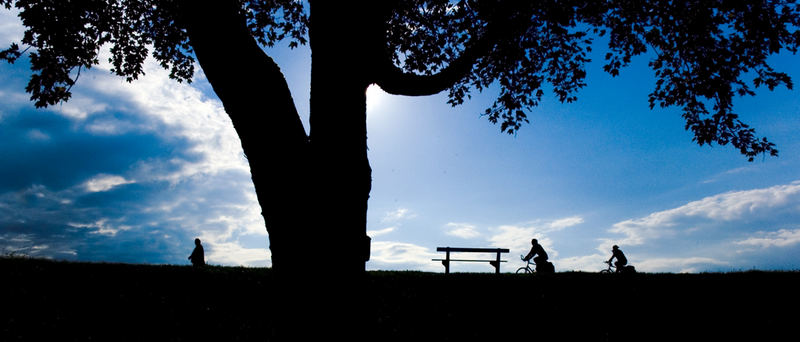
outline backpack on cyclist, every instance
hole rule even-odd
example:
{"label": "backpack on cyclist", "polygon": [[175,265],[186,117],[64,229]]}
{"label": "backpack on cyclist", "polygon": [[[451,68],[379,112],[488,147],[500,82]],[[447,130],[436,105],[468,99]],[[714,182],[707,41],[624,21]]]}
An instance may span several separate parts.
{"label": "backpack on cyclist", "polygon": [[541,274],[544,273],[554,273],[555,271],[553,263],[548,261],[544,263],[536,265],[536,272]]}
{"label": "backpack on cyclist", "polygon": [[636,272],[635,267],[631,265],[627,265],[622,268],[620,272],[624,274],[635,274]]}

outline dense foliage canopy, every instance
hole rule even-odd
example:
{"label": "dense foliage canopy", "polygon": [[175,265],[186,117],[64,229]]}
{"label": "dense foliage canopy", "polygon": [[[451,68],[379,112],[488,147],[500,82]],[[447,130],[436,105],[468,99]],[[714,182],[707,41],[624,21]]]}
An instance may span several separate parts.
{"label": "dense foliage canopy", "polygon": [[[800,38],[800,12],[794,0],[735,1],[709,0],[599,1],[399,0],[384,2],[388,13],[381,55],[387,67],[383,83],[378,82],[388,93],[424,95],[447,89],[450,103],[457,106],[470,97],[470,93],[496,86],[500,94],[484,114],[504,132],[515,133],[528,119],[528,115],[549,89],[562,102],[576,101],[579,88],[584,87],[589,53],[595,40],[606,36],[608,43],[603,69],[615,76],[638,55],[647,54],[657,82],[649,97],[650,106],[677,106],[682,108],[687,130],[691,130],[697,144],[731,144],[751,159],[760,153],[778,154],[773,144],[740,120],[732,105],[735,96],[754,95],[754,89],[761,86],[793,88],[791,78],[769,66],[767,57],[785,50],[796,52]],[[16,7],[27,30],[20,45],[15,43],[0,53],[0,58],[12,62],[28,49],[33,73],[26,89],[38,108],[67,100],[81,70],[97,64],[101,46],[110,45],[113,72],[131,81],[143,74],[142,63],[150,53],[177,81],[190,81],[194,71],[193,49],[181,19],[182,7],[192,2],[157,0],[0,0],[4,8]],[[237,1],[254,39],[263,46],[270,46],[287,38],[291,47],[306,43],[308,27],[313,24],[302,2],[291,0]],[[220,47],[235,55],[237,47]]]}

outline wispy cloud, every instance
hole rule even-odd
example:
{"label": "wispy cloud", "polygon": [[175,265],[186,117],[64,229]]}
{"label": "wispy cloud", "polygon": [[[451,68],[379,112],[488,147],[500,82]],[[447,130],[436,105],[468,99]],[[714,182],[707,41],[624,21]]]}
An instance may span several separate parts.
{"label": "wispy cloud", "polygon": [[130,230],[132,227],[128,225],[115,223],[106,218],[104,218],[91,223],[67,223],[68,226],[76,228],[85,229],[89,230],[91,234],[99,234],[103,235],[114,236],[121,231]]}
{"label": "wispy cloud", "polygon": [[[110,73],[105,50],[99,66],[84,72],[69,102],[42,110],[35,110],[24,92],[27,62],[23,57],[13,65],[0,65],[4,80],[0,92],[6,100],[0,106],[0,122],[4,133],[0,138],[0,161],[5,167],[0,170],[0,236],[0,247],[28,248],[40,257],[150,263],[183,263],[191,250],[193,237],[202,237],[208,249],[207,260],[212,263],[240,265],[270,265],[267,236],[240,141],[219,101],[198,90],[204,78],[200,75],[192,86],[170,80],[167,72],[151,59],[144,64],[146,76],[130,84]],[[0,30],[0,38],[7,39],[6,30]],[[0,26],[10,22],[1,17]]]}
{"label": "wispy cloud", "polygon": [[441,271],[441,266],[430,260],[441,256],[425,247],[409,243],[401,242],[379,241],[372,243],[370,261],[366,266],[376,269],[394,269],[403,270],[403,269],[414,270]]}
{"label": "wispy cloud", "polygon": [[410,209],[401,207],[393,211],[387,212],[381,220],[382,223],[392,223],[413,218],[417,216]]}
{"label": "wispy cloud", "polygon": [[715,175],[708,179],[701,182],[704,184],[706,184],[718,182],[727,177],[732,176],[740,176],[745,173],[752,172],[756,170],[753,166],[743,166],[745,167],[740,167],[728,170]]}
{"label": "wispy cloud", "polygon": [[267,266],[271,265],[271,254],[263,248],[245,248],[233,241],[216,241],[212,238],[204,237],[200,239],[203,241],[205,255],[208,263],[212,264],[235,265],[262,266]]}
{"label": "wispy cloud", "polygon": [[81,93],[77,93],[79,94],[65,103],[61,103],[51,107],[49,109],[68,118],[78,120],[86,120],[91,114],[100,113],[109,110],[110,106],[106,103],[102,102],[95,98],[90,97]]}
{"label": "wispy cloud", "polygon": [[533,238],[538,238],[542,244],[546,239],[537,231],[536,227],[529,226],[503,225],[490,230],[492,234],[488,239],[493,247],[508,248],[519,252],[530,248],[530,240]]}
{"label": "wispy cloud", "polygon": [[754,236],[735,242],[739,245],[752,246],[761,248],[782,247],[787,247],[800,244],[800,229],[781,229],[774,232],[758,232],[754,234]]}
{"label": "wispy cloud", "polygon": [[704,271],[714,267],[730,265],[727,262],[708,257],[688,257],[684,258],[648,258],[637,263],[636,267],[640,270],[645,270],[649,272],[668,272],[691,273]]}
{"label": "wispy cloud", "polygon": [[760,252],[771,249],[792,247],[800,244],[800,229],[786,229],[787,225],[794,226],[800,217],[800,181],[763,188],[728,192],[706,197],[671,209],[655,212],[640,218],[625,220],[615,224],[607,231],[620,236],[600,238],[599,251],[608,250],[612,244],[633,248],[637,253],[631,262],[637,263],[637,268],[648,271],[673,271],[692,272],[725,267],[735,268],[750,267],[758,262]]}
{"label": "wispy cloud", "polygon": [[577,216],[574,216],[556,220],[549,223],[550,228],[554,230],[560,230],[580,224],[584,222],[584,218]]}
{"label": "wispy cloud", "polygon": [[386,235],[395,231],[397,227],[389,227],[384,229],[376,230],[369,230],[367,231],[367,235],[373,238],[384,235]]}
{"label": "wispy cloud", "polygon": [[481,236],[481,234],[478,230],[476,226],[471,224],[465,223],[454,223],[453,222],[445,224],[446,234],[448,235],[455,236],[464,239],[470,239],[475,238]]}
{"label": "wispy cloud", "polygon": [[512,255],[522,254],[526,254],[531,246],[530,240],[535,237],[548,253],[551,259],[558,256],[559,252],[554,248],[555,244],[550,235],[563,230],[580,224],[584,222],[583,218],[579,216],[571,216],[571,217],[549,220],[538,220],[523,224],[513,225],[503,225],[496,227],[490,229],[490,236],[488,240],[491,245],[497,247],[510,249]]}
{"label": "wispy cloud", "polygon": [[630,245],[640,245],[652,240],[718,226],[724,223],[737,221],[774,218],[784,213],[797,214],[797,209],[800,204],[800,182],[794,182],[784,185],[779,185],[767,188],[742,191],[729,192],[704,198],[700,200],[691,202],[676,208],[653,213],[642,218],[626,220],[615,224],[609,231],[625,236],[618,243]]}
{"label": "wispy cloud", "polygon": [[15,7],[9,10],[3,9],[0,12],[0,42],[4,50],[10,43],[15,42],[20,43],[24,33],[24,27],[18,17],[17,18],[19,12]]}
{"label": "wispy cloud", "polygon": [[127,184],[133,183],[133,181],[127,180],[123,177],[115,175],[101,175],[96,176],[89,180],[84,184],[86,191],[91,192],[100,192],[107,191],[117,186]]}

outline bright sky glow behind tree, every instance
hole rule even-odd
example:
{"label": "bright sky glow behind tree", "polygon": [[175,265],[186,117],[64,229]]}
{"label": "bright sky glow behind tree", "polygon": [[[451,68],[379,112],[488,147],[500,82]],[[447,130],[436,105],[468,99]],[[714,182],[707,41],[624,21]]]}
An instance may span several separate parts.
{"label": "bright sky glow behind tree", "polygon": [[[578,93],[578,103],[562,104],[547,94],[516,136],[508,136],[480,115],[496,95],[489,90],[458,107],[450,107],[444,94],[427,97],[393,97],[373,88],[368,91],[368,142],[373,181],[367,225],[373,242],[369,269],[444,271],[434,259],[436,246],[511,248],[504,271],[515,270],[534,236],[548,250],[557,270],[599,271],[617,243],[638,270],[656,272],[800,268],[800,128],[798,92],[779,88],[772,92],[760,89],[756,97],[737,98],[734,108],[745,121],[776,144],[781,156],[758,158],[753,163],[728,146],[701,147],[692,142],[677,108],[649,110],[647,96],[655,84],[645,56],[640,56],[615,79],[602,71],[602,39],[588,68],[587,87]],[[191,85],[176,83],[153,60],[146,62],[146,76],[130,84],[112,74],[101,55],[101,66],[82,73],[70,102],[37,111],[23,89],[30,72],[25,59],[0,66],[0,164],[0,250],[65,260],[186,264],[195,236],[203,240],[210,264],[270,266],[267,235],[239,141],[221,105],[200,71]],[[284,45],[269,51],[285,73],[299,111],[307,119],[310,59],[307,47],[291,50]],[[0,46],[19,40],[24,29],[9,11],[0,11]],[[774,57],[775,68],[800,80],[799,57],[788,54]],[[488,264],[453,264],[452,271],[493,271]],[[336,257],[336,250],[312,251],[297,245],[298,253],[320,253],[320,262]]]}

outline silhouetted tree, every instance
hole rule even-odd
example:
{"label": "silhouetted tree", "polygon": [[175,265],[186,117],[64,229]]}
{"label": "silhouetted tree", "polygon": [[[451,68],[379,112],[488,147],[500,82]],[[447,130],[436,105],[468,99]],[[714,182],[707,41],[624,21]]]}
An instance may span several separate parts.
{"label": "silhouetted tree", "polygon": [[[311,1],[306,13],[303,3],[293,0],[230,1],[163,0],[0,0],[6,8],[17,7],[26,30],[22,43],[0,52],[0,58],[13,62],[29,47],[32,76],[26,89],[38,108],[68,100],[81,70],[97,64],[100,46],[110,44],[113,73],[132,81],[142,74],[142,64],[149,52],[178,81],[190,81],[196,59],[233,122],[250,165],[253,180],[269,234],[274,268],[279,271],[301,270],[323,251],[335,253],[339,269],[354,273],[363,272],[367,205],[372,179],[367,158],[365,88],[374,83],[390,94],[421,96],[447,91],[451,105],[462,104],[472,93],[496,85],[501,93],[484,115],[507,133],[517,132],[548,89],[562,102],[574,102],[578,90],[585,85],[585,68],[593,40],[604,35],[609,39],[604,69],[614,76],[636,56],[649,51],[657,82],[649,97],[650,107],[679,106],[697,144],[730,144],[751,160],[760,153],[778,155],[774,145],[738,119],[731,105],[735,96],[753,95],[755,87],[793,86],[789,76],[768,66],[767,57],[785,49],[797,52],[800,22],[796,1],[755,1],[581,0],[503,1],[499,0]],[[307,33],[312,53],[311,77],[310,134],[306,134],[279,66],[261,49],[287,38],[292,46],[305,43]],[[313,252],[292,251],[300,245]]]}

